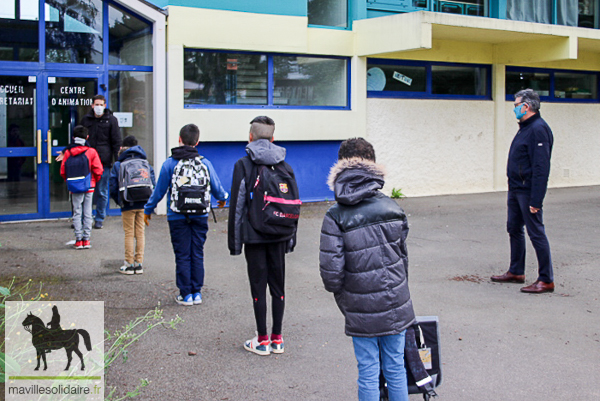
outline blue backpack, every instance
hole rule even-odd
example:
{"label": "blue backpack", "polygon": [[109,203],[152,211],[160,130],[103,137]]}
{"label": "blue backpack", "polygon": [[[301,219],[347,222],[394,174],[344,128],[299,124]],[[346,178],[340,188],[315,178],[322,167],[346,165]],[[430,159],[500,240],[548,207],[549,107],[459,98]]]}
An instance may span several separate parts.
{"label": "blue backpack", "polygon": [[91,186],[91,173],[88,158],[85,151],[77,155],[71,155],[65,162],[65,168],[67,187],[71,193],[83,193],[88,192]]}

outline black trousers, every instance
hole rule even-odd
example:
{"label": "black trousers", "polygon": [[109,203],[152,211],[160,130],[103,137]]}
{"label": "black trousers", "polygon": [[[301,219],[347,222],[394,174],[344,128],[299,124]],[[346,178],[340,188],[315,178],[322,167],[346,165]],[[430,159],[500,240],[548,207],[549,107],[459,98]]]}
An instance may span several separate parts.
{"label": "black trousers", "polygon": [[525,226],[538,260],[538,280],[548,283],[552,283],[554,281],[550,247],[545,231],[545,227],[543,221],[543,210],[541,209],[535,214],[530,213],[530,194],[508,191],[508,210],[507,229],[510,239],[511,258],[509,271],[514,274],[519,275],[525,275],[525,261],[526,245],[524,231]]}
{"label": "black trousers", "polygon": [[245,244],[244,249],[251,292],[253,300],[254,311],[258,334],[262,336],[267,335],[267,307],[266,290],[268,285],[272,300],[272,317],[273,321],[272,334],[280,335],[282,332],[282,323],[285,305],[285,249],[286,243],[284,242],[257,244]]}

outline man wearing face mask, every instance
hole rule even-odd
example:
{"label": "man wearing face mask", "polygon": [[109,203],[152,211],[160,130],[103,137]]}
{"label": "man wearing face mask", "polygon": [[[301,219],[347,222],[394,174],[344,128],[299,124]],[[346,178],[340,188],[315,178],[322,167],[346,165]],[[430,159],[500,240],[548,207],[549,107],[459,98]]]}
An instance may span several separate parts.
{"label": "man wearing face mask", "polygon": [[104,170],[102,177],[96,185],[93,202],[96,206],[96,212],[94,228],[101,229],[106,215],[106,210],[109,199],[109,181],[110,171],[114,160],[118,159],[118,154],[122,143],[122,139],[117,119],[110,110],[106,108],[106,101],[104,96],[100,95],[93,96],[92,110],[82,118],[81,124],[88,129],[89,133],[88,143],[91,147],[96,149],[100,157]]}
{"label": "man wearing face mask", "polygon": [[524,232],[525,227],[535,250],[538,261],[538,278],[534,283],[520,289],[526,293],[542,293],[554,291],[554,281],[550,247],[544,228],[542,204],[546,193],[553,142],[553,135],[549,125],[540,117],[540,96],[530,88],[515,93],[514,111],[520,127],[510,147],[507,169],[508,183],[508,212],[507,229],[510,239],[511,258],[509,270],[503,275],[490,277],[492,281],[506,283],[525,283],[525,256],[526,246]]}

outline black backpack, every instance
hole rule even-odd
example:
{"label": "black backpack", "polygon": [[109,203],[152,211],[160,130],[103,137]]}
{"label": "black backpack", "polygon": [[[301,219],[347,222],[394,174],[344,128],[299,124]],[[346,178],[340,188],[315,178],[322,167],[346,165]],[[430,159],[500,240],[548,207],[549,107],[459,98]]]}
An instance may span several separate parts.
{"label": "black backpack", "polygon": [[301,202],[297,185],[293,172],[290,168],[286,168],[287,163],[282,162],[271,166],[253,164],[251,178],[248,184],[249,203],[248,218],[251,225],[258,232],[271,235],[287,236],[293,234],[296,228],[300,213]]}
{"label": "black backpack", "polygon": [[131,202],[146,202],[151,196],[153,188],[150,163],[145,159],[135,158],[129,158],[120,163],[119,174],[119,189],[122,201]]}
{"label": "black backpack", "polygon": [[85,151],[76,155],[71,154],[65,161],[65,169],[67,188],[72,193],[87,193],[91,186],[91,174],[89,161]]}

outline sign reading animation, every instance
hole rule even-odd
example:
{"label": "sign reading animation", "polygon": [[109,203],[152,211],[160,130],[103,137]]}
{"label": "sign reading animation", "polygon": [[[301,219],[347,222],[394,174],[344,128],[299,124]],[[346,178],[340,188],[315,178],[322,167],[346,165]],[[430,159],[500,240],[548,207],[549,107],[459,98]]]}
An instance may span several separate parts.
{"label": "sign reading animation", "polygon": [[50,102],[51,106],[90,106],[94,103],[91,98],[87,98],[86,96],[90,96],[86,92],[86,86],[63,86],[58,89],[58,93],[59,97],[54,96],[50,98]]}

